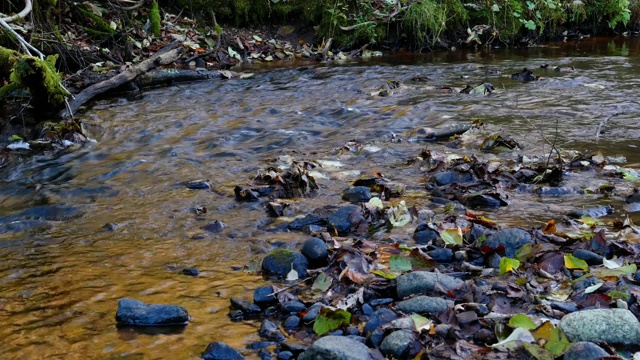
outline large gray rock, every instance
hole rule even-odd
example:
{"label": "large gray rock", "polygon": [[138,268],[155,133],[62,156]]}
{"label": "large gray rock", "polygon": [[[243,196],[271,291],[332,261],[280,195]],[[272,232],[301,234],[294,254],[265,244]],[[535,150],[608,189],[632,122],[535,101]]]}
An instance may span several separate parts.
{"label": "large gray rock", "polygon": [[416,336],[411,330],[397,330],[385,337],[380,346],[380,349],[387,358],[392,358],[401,360],[412,359],[420,352],[421,348]]}
{"label": "large gray rock", "polygon": [[640,323],[631,311],[624,309],[593,309],[589,310],[584,310],[568,314],[563,317],[559,325],[560,329],[566,334],[568,339],[572,342],[588,341],[589,342],[606,342],[612,344],[636,344],[640,343]]}
{"label": "large gray rock", "polygon": [[438,284],[448,291],[464,283],[461,280],[444,274],[424,271],[415,271],[401,276],[397,278],[397,294],[400,299],[402,299],[410,295],[426,295],[432,292],[436,284]]}
{"label": "large gray rock", "polygon": [[516,252],[523,246],[527,244],[533,244],[532,236],[524,230],[517,228],[508,228],[496,232],[488,237],[484,243],[484,246],[486,246],[493,250],[498,250],[502,247],[506,256],[510,258],[514,257]]}
{"label": "large gray rock", "polygon": [[140,326],[155,326],[178,325],[186,325],[189,320],[189,316],[187,312],[183,307],[175,305],[149,304],[133,299],[123,298],[118,303],[116,318],[117,323],[121,325]]}
{"label": "large gray rock", "polygon": [[589,342],[578,342],[573,344],[568,352],[564,354],[563,360],[598,360],[603,357],[609,355],[606,351],[597,345],[593,343]]}
{"label": "large gray rock", "polygon": [[422,314],[425,313],[432,314],[442,312],[447,310],[448,306],[447,301],[441,298],[435,297],[431,297],[422,295],[411,298],[407,300],[401,301],[396,304],[396,310],[400,311],[407,314],[414,313],[418,313]]}
{"label": "large gray rock", "polygon": [[326,336],[319,339],[306,351],[300,355],[299,360],[373,360],[368,347],[360,342],[343,336]]}

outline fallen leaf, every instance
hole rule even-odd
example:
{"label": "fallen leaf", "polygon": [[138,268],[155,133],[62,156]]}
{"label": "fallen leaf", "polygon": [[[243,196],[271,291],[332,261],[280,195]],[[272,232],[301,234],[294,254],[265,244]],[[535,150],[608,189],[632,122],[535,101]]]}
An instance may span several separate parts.
{"label": "fallen leaf", "polygon": [[316,317],[313,328],[314,332],[318,335],[322,335],[335,330],[343,326],[349,326],[351,319],[351,314],[347,311],[340,309],[333,310],[332,308],[325,307],[320,310],[320,314]]}
{"label": "fallen leaf", "polygon": [[581,270],[585,271],[589,271],[589,267],[588,265],[584,260],[577,258],[571,254],[565,254],[564,257],[564,264],[567,269],[572,270],[578,269]]}
{"label": "fallen leaf", "polygon": [[510,318],[508,325],[511,327],[516,328],[523,328],[527,330],[532,330],[536,328],[537,326],[527,315],[523,314],[516,314]]}
{"label": "fallen leaf", "polygon": [[531,332],[531,333],[538,343],[544,343],[543,347],[550,352],[554,357],[558,357],[571,348],[571,344],[562,330],[553,325],[549,320],[539,327]]}
{"label": "fallen leaf", "polygon": [[459,226],[456,228],[441,230],[440,235],[445,244],[450,245],[462,245],[463,243],[462,229]]}
{"label": "fallen leaf", "polygon": [[316,278],[312,286],[312,290],[323,292],[326,292],[330,287],[332,283],[332,278],[330,277],[325,273],[320,273]]}
{"label": "fallen leaf", "polygon": [[500,259],[499,270],[500,275],[513,271],[518,269],[520,265],[520,261],[510,258],[504,257]]}
{"label": "fallen leaf", "polygon": [[391,271],[406,272],[411,271],[412,269],[412,264],[411,259],[408,258],[403,256],[395,255],[390,256],[389,265]]}

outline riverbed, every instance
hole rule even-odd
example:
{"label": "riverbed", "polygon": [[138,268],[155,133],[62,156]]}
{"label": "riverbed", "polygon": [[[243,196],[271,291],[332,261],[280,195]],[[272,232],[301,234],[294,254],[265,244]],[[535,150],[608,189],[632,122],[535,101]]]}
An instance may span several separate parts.
{"label": "riverbed", "polygon": [[[481,151],[475,146],[452,147],[448,144],[413,141],[413,130],[479,120],[484,124],[477,136],[500,133],[516,140],[522,148],[509,153],[489,155],[501,161],[511,161],[520,154],[546,156],[551,151],[542,134],[564,150],[599,151],[605,156],[625,157],[624,167],[639,169],[640,107],[637,98],[640,44],[639,38],[587,39],[530,48],[409,54],[331,63],[256,65],[236,70],[255,74],[250,79],[216,79],[147,91],[142,99],[100,101],[80,117],[93,141],[50,155],[36,156],[0,172],[0,217],[21,214],[16,221],[37,219],[33,210],[54,207],[60,211],[23,232],[0,231],[0,359],[196,359],[210,341],[223,341],[240,350],[258,338],[259,321],[232,322],[227,315],[231,295],[250,299],[254,288],[269,283],[253,271],[263,255],[276,247],[294,247],[309,237],[303,233],[276,231],[279,222],[267,216],[263,203],[242,203],[234,200],[234,186],[249,183],[259,170],[307,159],[321,165],[313,173],[320,188],[315,195],[295,203],[297,214],[303,215],[318,207],[341,202],[341,191],[362,174],[380,173],[407,186],[404,199],[408,205],[425,206],[430,200],[424,188],[425,173],[409,164],[425,148],[443,154],[472,155]],[[511,205],[485,214],[502,224],[529,227],[560,218],[569,211],[596,204],[610,204],[616,210],[611,218],[624,218],[623,199],[636,184],[622,179],[600,178],[588,172],[568,176],[565,186],[580,188],[612,184],[620,191],[613,196],[575,194],[561,197],[544,197],[531,193],[510,193]],[[117,300],[124,297],[185,306],[194,320],[182,331],[137,331],[115,327]],[[442,92],[443,87],[459,88],[490,82],[496,90],[489,96]],[[389,240],[409,242],[415,223],[389,233]],[[542,78],[526,84],[509,78],[526,67]],[[211,190],[189,190],[184,182],[208,178]],[[385,97],[375,93],[392,79],[403,84]],[[226,225],[221,232],[208,231],[206,227],[217,219]],[[199,269],[197,278],[182,273],[185,266]]]}

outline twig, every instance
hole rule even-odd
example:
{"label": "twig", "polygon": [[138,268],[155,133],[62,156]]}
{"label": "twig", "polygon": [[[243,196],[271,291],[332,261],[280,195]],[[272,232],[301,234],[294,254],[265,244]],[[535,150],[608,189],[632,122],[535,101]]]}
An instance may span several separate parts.
{"label": "twig", "polygon": [[623,113],[614,113],[604,120],[600,122],[596,130],[595,137],[596,140],[598,140],[602,129],[609,121],[609,120],[615,116],[622,114]]}
{"label": "twig", "polygon": [[20,35],[2,18],[0,18],[0,24],[16,38],[21,46],[24,50],[27,55],[32,56],[30,50],[37,54],[40,60],[44,60],[44,54],[30,44]]}
{"label": "twig", "polygon": [[312,279],[312,277],[307,277],[289,286],[285,287],[273,292],[273,293],[266,295],[275,297],[277,294],[292,288],[297,286],[306,281]]}
{"label": "twig", "polygon": [[350,26],[344,27],[346,26],[339,26],[341,30],[346,31],[354,30],[355,29],[359,27],[371,24],[376,24],[376,22],[374,21],[367,21],[362,23],[361,23]]}
{"label": "twig", "polygon": [[114,4],[110,1],[108,2],[115,8],[116,8],[120,10],[129,11],[137,9],[144,5],[145,0],[140,0],[136,2],[127,0],[116,0],[116,2],[125,3],[134,3],[133,5],[129,6],[125,6]]}
{"label": "twig", "polygon": [[323,60],[326,60],[327,58],[327,54],[330,49],[333,39],[331,38],[329,38],[325,45],[324,49],[323,47],[322,56]]}

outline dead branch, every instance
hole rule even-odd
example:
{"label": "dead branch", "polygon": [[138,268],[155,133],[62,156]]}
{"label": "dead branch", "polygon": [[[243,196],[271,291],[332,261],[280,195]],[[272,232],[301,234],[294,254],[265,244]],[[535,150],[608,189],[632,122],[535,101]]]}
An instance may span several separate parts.
{"label": "dead branch", "polygon": [[73,117],[73,113],[77,111],[80,107],[95,97],[101,94],[125,84],[135,79],[139,76],[158,66],[170,64],[177,60],[184,50],[182,47],[176,48],[180,43],[174,42],[157,52],[148,59],[134,66],[131,66],[121,73],[109,79],[90,86],[77,94],[73,100],[69,102],[69,107],[58,114],[61,119]]}
{"label": "dead branch", "polygon": [[143,6],[145,1],[143,0],[136,1],[120,0],[115,0],[115,2],[120,3],[130,3],[134,4],[130,6],[125,6],[117,4],[115,4],[111,1],[108,2],[114,7],[120,10],[129,11],[137,9]]}
{"label": "dead branch", "polygon": [[25,18],[31,11],[32,9],[32,4],[31,0],[24,0],[25,2],[25,6],[23,10],[19,13],[9,17],[4,18],[0,18],[6,23],[10,23],[16,20]]}

